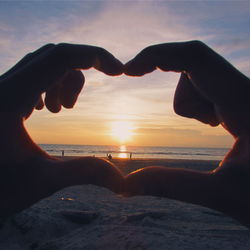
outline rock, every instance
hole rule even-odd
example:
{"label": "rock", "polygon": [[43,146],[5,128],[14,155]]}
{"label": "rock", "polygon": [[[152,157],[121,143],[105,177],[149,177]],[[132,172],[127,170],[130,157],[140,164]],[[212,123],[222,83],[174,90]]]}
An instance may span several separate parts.
{"label": "rock", "polygon": [[67,219],[75,223],[84,224],[88,224],[90,223],[98,217],[98,213],[86,211],[74,210],[64,210],[66,211],[61,211],[61,214]]}

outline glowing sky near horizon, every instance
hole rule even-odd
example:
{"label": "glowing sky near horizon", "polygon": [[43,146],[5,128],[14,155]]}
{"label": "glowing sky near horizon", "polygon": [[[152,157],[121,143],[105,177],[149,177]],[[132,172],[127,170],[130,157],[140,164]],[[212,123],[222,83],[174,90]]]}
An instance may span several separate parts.
{"label": "glowing sky near horizon", "polygon": [[[198,39],[203,41],[220,53],[245,74],[250,76],[250,1],[187,1],[0,1],[0,72],[4,72],[26,54],[47,43],[57,43],[62,42],[88,44],[104,47],[112,53],[124,63],[133,57],[142,49],[150,44]],[[129,145],[137,145],[227,147],[231,145],[233,139],[221,128],[211,128],[192,119],[183,118],[174,114],[172,105],[175,88],[180,74],[173,73],[155,72],[142,78],[133,78],[124,76],[114,77],[107,76],[94,70],[84,71],[86,82],[77,104],[73,110],[64,110],[57,114],[52,114],[46,110],[36,111],[26,123],[27,128],[36,142],[41,143],[97,144],[104,145],[119,144],[119,131],[116,136],[110,136],[115,123],[133,124],[133,135],[129,141]]]}

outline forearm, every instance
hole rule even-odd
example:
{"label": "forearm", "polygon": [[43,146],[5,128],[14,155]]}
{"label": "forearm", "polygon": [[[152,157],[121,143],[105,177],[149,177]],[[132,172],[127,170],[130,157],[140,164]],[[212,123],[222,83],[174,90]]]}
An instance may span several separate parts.
{"label": "forearm", "polygon": [[0,124],[0,145],[1,165],[6,163],[11,164],[19,163],[24,161],[29,158],[36,157],[40,157],[38,156],[44,157],[44,156],[48,157],[48,155],[35,144],[29,136],[25,128],[23,123],[23,119],[15,114],[11,113],[0,113],[3,118]]}
{"label": "forearm", "polygon": [[129,194],[134,195],[150,195],[171,198],[169,199],[174,199],[192,203],[214,208],[218,207],[218,200],[217,193],[214,187],[215,182],[217,182],[216,177],[211,173],[200,172],[183,169],[173,169],[165,167],[148,167],[126,177],[126,188]]}
{"label": "forearm", "polygon": [[236,165],[239,171],[240,170],[249,174],[250,170],[250,135],[244,135],[237,138],[236,138],[235,142],[232,148],[225,157],[221,163],[219,168],[217,168],[215,172],[222,171],[226,169],[230,169],[235,167]]}

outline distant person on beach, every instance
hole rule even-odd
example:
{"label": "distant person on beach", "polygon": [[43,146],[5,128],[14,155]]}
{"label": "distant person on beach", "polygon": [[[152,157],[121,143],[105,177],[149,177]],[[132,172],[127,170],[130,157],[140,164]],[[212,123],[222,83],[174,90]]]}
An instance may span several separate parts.
{"label": "distant person on beach", "polygon": [[64,157],[64,150],[62,150],[62,157]]}
{"label": "distant person on beach", "polygon": [[[83,45],[61,44],[57,45],[49,44],[27,55],[11,69],[0,77],[0,115],[1,113],[0,136],[0,195],[1,199],[0,210],[1,218],[25,209],[41,199],[46,197],[59,190],[68,186],[83,184],[93,184],[106,187],[116,192],[120,192],[124,181],[123,177],[119,170],[111,164],[104,160],[93,157],[84,157],[68,161],[61,161],[50,156],[37,145],[29,136],[24,126],[24,121],[29,118],[35,108],[39,110],[46,106],[49,111],[56,113],[60,111],[62,106],[66,108],[73,108],[79,94],[84,84],[84,77],[79,69],[87,69],[92,67],[108,75],[114,76],[122,74],[123,70],[123,64],[107,51],[98,47]],[[45,97],[43,101],[41,95],[45,93]]]}
{"label": "distant person on beach", "polygon": [[133,76],[142,76],[157,69],[164,71],[172,71],[181,73],[180,79],[176,89],[174,100],[174,109],[177,114],[189,118],[193,118],[203,123],[213,126],[221,125],[235,138],[235,143],[218,168],[211,172],[206,173],[181,169],[171,169],[164,167],[149,167],[133,173],[126,177],[126,189],[129,195],[152,195],[165,197],[198,204],[221,211],[237,219],[246,226],[250,226],[250,108],[250,80],[222,57],[200,41],[189,41],[191,42],[169,43],[156,45],[145,48],[133,59],[125,65],[125,74]]}
{"label": "distant person on beach", "polygon": [[112,155],[110,154],[108,154],[106,155],[108,160],[111,160],[112,159]]}

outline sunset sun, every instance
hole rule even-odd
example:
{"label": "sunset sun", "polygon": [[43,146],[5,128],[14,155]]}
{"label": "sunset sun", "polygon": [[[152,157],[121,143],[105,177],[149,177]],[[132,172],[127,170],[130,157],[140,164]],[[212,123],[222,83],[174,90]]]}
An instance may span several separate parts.
{"label": "sunset sun", "polygon": [[111,136],[112,136],[117,139],[120,143],[124,143],[132,139],[133,133],[134,128],[132,123],[128,121],[115,121],[117,122],[113,122],[111,126]]}

